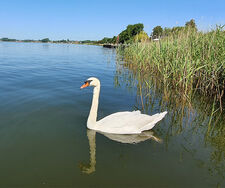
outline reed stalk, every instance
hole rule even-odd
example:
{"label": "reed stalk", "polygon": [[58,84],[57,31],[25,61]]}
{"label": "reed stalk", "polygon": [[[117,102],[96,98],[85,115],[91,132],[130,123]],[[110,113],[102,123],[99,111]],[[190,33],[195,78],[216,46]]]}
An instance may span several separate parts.
{"label": "reed stalk", "polygon": [[220,105],[221,112],[224,107],[225,77],[225,32],[222,26],[217,26],[217,28],[207,33],[197,32],[190,30],[174,35],[172,34],[164,38],[157,42],[151,41],[147,43],[135,43],[123,48],[117,48],[118,52],[122,53],[127,67],[143,74],[152,75],[161,81],[165,87],[171,88],[177,91],[187,98],[191,98],[197,92],[203,95],[211,97],[216,97],[216,100]]}

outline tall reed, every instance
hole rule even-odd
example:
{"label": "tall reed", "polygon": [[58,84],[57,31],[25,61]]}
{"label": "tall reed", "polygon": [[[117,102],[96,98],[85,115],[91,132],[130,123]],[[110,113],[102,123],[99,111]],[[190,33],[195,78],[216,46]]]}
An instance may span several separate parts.
{"label": "tall reed", "polygon": [[220,109],[223,109],[224,94],[225,90],[225,32],[223,27],[217,26],[217,28],[207,33],[197,32],[191,30],[168,36],[156,42],[152,41],[147,43],[135,43],[123,48],[122,47],[118,48],[118,52],[122,53],[127,66],[131,69],[138,71],[144,74],[152,75],[161,81],[164,85],[164,87],[168,87],[173,89],[180,93],[187,98],[191,98],[195,92],[199,92],[201,94],[216,98],[220,105]]}

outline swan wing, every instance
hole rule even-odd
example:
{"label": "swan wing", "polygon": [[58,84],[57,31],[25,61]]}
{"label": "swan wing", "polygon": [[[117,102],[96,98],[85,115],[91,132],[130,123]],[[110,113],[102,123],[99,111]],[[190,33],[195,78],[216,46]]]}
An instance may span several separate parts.
{"label": "swan wing", "polygon": [[143,131],[152,129],[157,122],[161,120],[165,116],[167,112],[159,113],[151,116],[149,115],[143,114],[142,115],[140,111],[135,111],[131,112],[128,111],[124,112],[118,112],[110,115],[104,118],[97,122],[96,126],[96,130],[103,132],[117,134],[138,134],[142,132]]}

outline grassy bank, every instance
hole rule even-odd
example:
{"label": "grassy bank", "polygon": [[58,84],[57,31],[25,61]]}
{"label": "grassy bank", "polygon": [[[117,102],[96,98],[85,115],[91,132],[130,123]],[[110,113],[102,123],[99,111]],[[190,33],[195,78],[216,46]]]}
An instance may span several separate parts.
{"label": "grassy bank", "polygon": [[118,52],[121,53],[125,61],[125,66],[128,66],[132,70],[140,72],[144,75],[151,75],[161,82],[165,88],[173,89],[180,93],[183,97],[191,99],[194,93],[197,92],[203,95],[215,98],[215,100],[219,102],[221,111],[224,107],[223,106],[225,87],[225,30],[221,27],[217,27],[217,28],[207,33],[197,32],[191,30],[170,35],[156,42],[140,43],[136,43],[129,46],[124,49],[118,47]]}

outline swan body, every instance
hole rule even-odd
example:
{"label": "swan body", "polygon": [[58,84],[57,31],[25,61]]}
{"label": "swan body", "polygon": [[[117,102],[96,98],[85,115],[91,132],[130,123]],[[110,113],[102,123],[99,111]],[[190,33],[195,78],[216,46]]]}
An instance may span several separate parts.
{"label": "swan body", "polygon": [[144,131],[152,129],[155,125],[158,122],[162,119],[163,119],[167,112],[158,113],[154,115],[150,116],[150,115],[143,114],[142,115],[140,111],[130,111],[120,112],[114,113],[96,122],[97,118],[98,103],[100,91],[100,82],[97,78],[93,77],[90,77],[81,87],[81,89],[89,86],[93,86],[94,88],[93,92],[93,96],[91,108],[87,122],[87,127],[90,129],[106,133],[117,134],[139,134]]}

